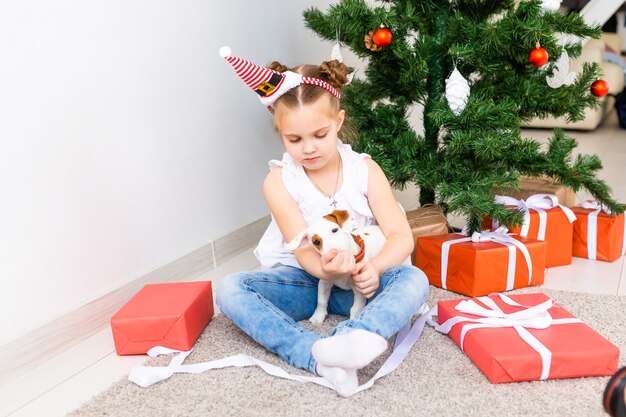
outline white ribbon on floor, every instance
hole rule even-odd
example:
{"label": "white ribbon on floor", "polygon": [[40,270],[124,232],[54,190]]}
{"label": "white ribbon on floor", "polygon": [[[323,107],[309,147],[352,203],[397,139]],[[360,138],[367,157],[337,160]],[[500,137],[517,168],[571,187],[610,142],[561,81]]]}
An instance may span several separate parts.
{"label": "white ribbon on floor", "polygon": [[507,291],[514,288],[516,261],[516,248],[520,249],[525,259],[528,270],[528,284],[530,285],[532,278],[532,261],[528,250],[524,244],[510,236],[506,234],[507,229],[502,227],[493,232],[485,231],[479,233],[476,232],[470,237],[455,239],[447,241],[442,244],[441,267],[441,276],[442,288],[447,289],[447,272],[449,260],[449,253],[451,245],[463,242],[479,242],[492,241],[507,246],[509,251],[506,287]]}
{"label": "white ribbon on floor", "polygon": [[479,328],[513,327],[524,341],[540,354],[542,365],[541,380],[547,379],[549,375],[552,355],[551,351],[526,329],[545,329],[552,325],[560,324],[583,323],[579,318],[570,318],[556,319],[552,318],[548,311],[554,303],[551,298],[536,306],[525,306],[520,304],[503,294],[496,293],[506,304],[518,307],[522,307],[525,309],[512,313],[504,313],[490,297],[477,297],[487,308],[481,306],[471,299],[459,302],[455,309],[461,312],[481,317],[476,319],[463,316],[455,316],[440,325],[429,319],[428,323],[440,332],[448,334],[453,326],[461,322],[468,322],[477,324],[467,324],[462,327],[460,338],[460,347],[464,352],[464,338],[469,331]]}
{"label": "white ribbon on floor", "polygon": [[495,202],[505,205],[513,206],[517,206],[520,210],[524,212],[524,221],[519,235],[527,238],[530,226],[530,209],[537,211],[539,218],[539,227],[537,240],[545,240],[546,229],[547,225],[547,215],[545,211],[556,207],[560,207],[566,215],[570,223],[575,221],[576,217],[572,210],[565,206],[559,204],[557,195],[551,194],[536,194],[529,197],[525,200],[518,200],[512,197],[499,195],[495,196]]}
{"label": "white ribbon on floor", "polygon": [[[612,211],[605,205],[595,201],[588,201],[578,204],[579,207],[594,210],[588,214],[587,241],[588,259],[593,260],[597,260],[597,222],[599,213],[602,212],[612,215]],[[624,228],[623,245],[621,255],[626,254],[626,219],[625,217]]]}
{"label": "white ribbon on floor", "polygon": [[[176,373],[190,373],[195,374],[204,372],[208,370],[229,367],[242,367],[255,365],[260,367],[265,372],[273,376],[303,383],[311,382],[334,390],[333,386],[325,378],[304,376],[290,374],[279,367],[247,355],[240,354],[213,361],[194,364],[184,365],[183,362],[193,349],[188,351],[181,351],[158,346],[148,350],[149,357],[155,357],[163,354],[180,353],[173,358],[168,366],[162,367],[134,366],[129,375],[129,380],[140,386],[145,388],[169,378]],[[420,337],[428,317],[426,313],[430,310],[425,303],[416,313],[421,315],[412,326],[410,321],[398,332],[393,350],[391,354],[372,378],[357,388],[356,393],[370,388],[376,380],[387,375],[397,368]]]}

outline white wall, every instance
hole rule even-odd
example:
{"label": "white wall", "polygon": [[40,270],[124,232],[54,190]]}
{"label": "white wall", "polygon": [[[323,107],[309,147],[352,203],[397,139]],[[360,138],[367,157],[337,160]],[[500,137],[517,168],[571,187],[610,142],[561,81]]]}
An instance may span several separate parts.
{"label": "white wall", "polygon": [[217,53],[220,46],[229,44],[235,53],[262,64],[276,58],[288,64],[318,61],[330,55],[330,46],[304,27],[301,12],[313,3],[325,9],[331,1],[296,1],[267,0],[262,4],[244,0],[219,1],[209,0],[24,0],[0,2],[0,299],[0,345],[60,315],[267,214],[260,187],[270,159],[281,156],[282,149],[266,110]]}

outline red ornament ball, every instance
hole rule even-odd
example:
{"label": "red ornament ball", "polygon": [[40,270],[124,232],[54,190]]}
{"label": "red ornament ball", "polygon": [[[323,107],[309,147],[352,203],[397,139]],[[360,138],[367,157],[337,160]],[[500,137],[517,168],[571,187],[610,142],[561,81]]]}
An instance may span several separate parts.
{"label": "red ornament ball", "polygon": [[595,96],[598,97],[603,97],[608,93],[609,89],[608,83],[604,80],[599,79],[593,82],[590,88],[591,93]]}
{"label": "red ornament ball", "polygon": [[546,49],[542,48],[543,47],[538,46],[530,52],[529,57],[529,62],[533,65],[537,67],[541,67],[547,63],[549,59],[549,55]]}
{"label": "red ornament ball", "polygon": [[386,47],[391,43],[392,39],[392,34],[391,30],[385,27],[381,27],[374,31],[372,36],[372,40],[377,46],[382,47]]}

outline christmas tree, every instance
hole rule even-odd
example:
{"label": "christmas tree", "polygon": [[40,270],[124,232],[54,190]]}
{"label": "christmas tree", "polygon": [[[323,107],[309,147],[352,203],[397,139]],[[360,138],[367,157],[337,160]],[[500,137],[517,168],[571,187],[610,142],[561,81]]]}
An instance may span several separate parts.
{"label": "christmas tree", "polygon": [[[602,163],[596,155],[571,155],[577,142],[557,129],[546,146],[522,136],[520,126],[531,117],[564,116],[573,121],[582,119],[586,107],[599,105],[598,98],[590,93],[590,87],[601,75],[597,64],[589,62],[577,76],[568,72],[569,57],[579,56],[584,38],[599,37],[600,28],[588,26],[579,15],[558,13],[559,0],[402,0],[378,2],[376,8],[361,0],[342,0],[324,12],[312,7],[304,13],[306,24],[323,38],[337,42],[368,62],[367,69],[343,89],[344,105],[358,133],[356,149],[370,154],[381,166],[394,186],[401,187],[413,182],[420,188],[420,204],[438,202],[446,211],[460,214],[465,218],[469,232],[478,231],[484,216],[491,216],[502,224],[520,225],[523,215],[493,202],[493,195],[501,190],[519,187],[519,175],[552,177],[575,191],[585,188],[592,196],[620,214],[624,208],[611,198],[611,189],[595,175]],[[417,103],[423,106],[424,131],[417,133],[406,119]]]}

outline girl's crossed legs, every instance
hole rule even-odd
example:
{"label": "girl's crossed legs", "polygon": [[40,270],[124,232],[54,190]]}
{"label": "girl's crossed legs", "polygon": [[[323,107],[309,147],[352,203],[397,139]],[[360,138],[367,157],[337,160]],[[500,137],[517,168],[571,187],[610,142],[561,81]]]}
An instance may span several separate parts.
{"label": "girl's crossed legs", "polygon": [[[317,305],[317,289],[318,279],[299,268],[281,265],[270,269],[237,273],[225,277],[217,291],[216,302],[221,311],[253,339],[292,365],[328,377],[342,380],[349,379],[350,389],[355,388],[356,370],[350,376],[340,375],[331,368],[342,362],[341,347],[352,350],[344,354],[348,361],[367,362],[363,367],[386,349],[386,340],[394,335],[413,315],[426,299],[429,291],[428,280],[422,271],[412,266],[403,265],[391,268],[381,275],[379,289],[375,295],[354,319],[341,322],[331,332],[332,336],[345,335],[337,338],[330,338],[315,345],[316,356],[322,363],[318,364],[312,353],[313,345],[326,336],[307,329],[296,322],[311,317]],[[334,287],[329,302],[329,313],[348,316],[353,302],[353,292]],[[359,358],[359,349],[364,354]],[[351,368],[353,363],[348,363],[347,367]]]}

